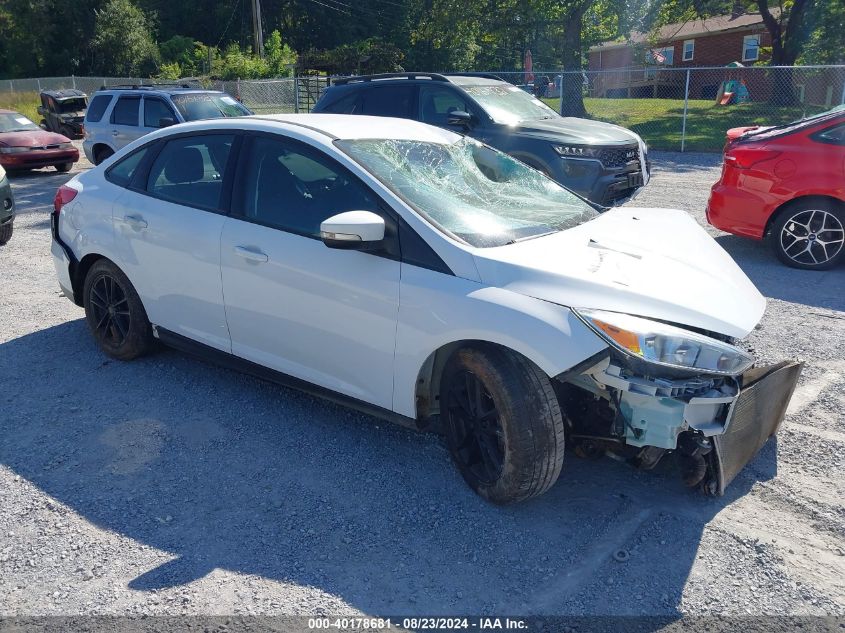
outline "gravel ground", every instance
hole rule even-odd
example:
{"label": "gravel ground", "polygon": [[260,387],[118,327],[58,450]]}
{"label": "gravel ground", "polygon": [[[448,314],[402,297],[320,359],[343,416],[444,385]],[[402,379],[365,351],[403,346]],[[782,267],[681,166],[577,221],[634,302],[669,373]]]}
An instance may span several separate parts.
{"label": "gravel ground", "polygon": [[[671,468],[643,474],[611,460],[589,463],[568,455],[560,482],[544,497],[515,507],[492,507],[468,491],[438,437],[410,432],[308,396],[165,350],[132,364],[110,361],[95,348],[79,309],[59,294],[49,250],[48,205],[65,176],[43,170],[12,181],[19,207],[15,236],[0,252],[0,404],[0,615],[97,614],[559,614],[744,615],[748,614],[845,615],[845,424],[845,269],[813,274],[784,268],[762,245],[712,231],[768,298],[768,313],[748,342],[764,361],[800,357],[808,362],[781,433],[734,482],[725,498],[711,499],[686,491]],[[681,207],[701,221],[709,187],[719,174],[718,156],[656,154],[654,180],[631,206]],[[612,557],[621,548],[630,553],[626,563]]]}

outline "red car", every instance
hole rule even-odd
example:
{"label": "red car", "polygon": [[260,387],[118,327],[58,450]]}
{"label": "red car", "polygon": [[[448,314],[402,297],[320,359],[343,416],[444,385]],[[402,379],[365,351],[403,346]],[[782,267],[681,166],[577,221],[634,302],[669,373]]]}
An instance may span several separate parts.
{"label": "red car", "polygon": [[21,114],[13,111],[0,109],[0,164],[9,172],[19,171],[50,166],[54,166],[59,172],[68,172],[79,158],[79,152],[67,137],[60,134],[46,131]]}
{"label": "red car", "polygon": [[752,127],[729,130],[720,180],[712,186],[707,211],[708,223],[723,231],[760,240],[767,239],[779,258],[788,265],[798,268],[819,270],[833,267],[845,259],[845,105],[819,115],[784,125],[764,128]]}

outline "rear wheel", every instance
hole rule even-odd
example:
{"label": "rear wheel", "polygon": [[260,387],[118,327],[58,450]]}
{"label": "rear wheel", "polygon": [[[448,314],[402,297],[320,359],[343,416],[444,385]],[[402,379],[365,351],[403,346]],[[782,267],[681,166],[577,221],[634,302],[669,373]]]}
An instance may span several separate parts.
{"label": "rear wheel", "polygon": [[100,348],[107,354],[119,360],[130,360],[149,352],[154,344],[151,326],[140,298],[129,280],[121,270],[110,261],[102,259],[94,263],[86,275],[83,292],[83,301],[88,325]]}
{"label": "rear wheel", "polygon": [[491,345],[480,348],[462,348],[448,361],[441,380],[440,407],[450,453],[465,480],[479,495],[492,502],[502,504],[525,500],[543,493],[553,485],[559,476],[564,457],[564,428],[562,414],[550,380],[536,365],[514,353]]}
{"label": "rear wheel", "polygon": [[111,148],[107,147],[100,147],[95,151],[94,156],[94,161],[95,165],[98,165],[107,159],[115,153]]}
{"label": "rear wheel", "polygon": [[63,173],[69,172],[72,168],[74,163],[70,162],[66,162],[68,163],[64,163],[55,165],[56,170]]}
{"label": "rear wheel", "polygon": [[0,246],[4,245],[9,242],[12,236],[13,232],[13,222],[10,222],[0,227]]}
{"label": "rear wheel", "polygon": [[798,201],[787,206],[780,212],[772,225],[769,237],[772,247],[779,259],[789,266],[802,269],[821,270],[830,268],[842,261],[845,256],[845,211],[842,205],[830,200],[818,198]]}

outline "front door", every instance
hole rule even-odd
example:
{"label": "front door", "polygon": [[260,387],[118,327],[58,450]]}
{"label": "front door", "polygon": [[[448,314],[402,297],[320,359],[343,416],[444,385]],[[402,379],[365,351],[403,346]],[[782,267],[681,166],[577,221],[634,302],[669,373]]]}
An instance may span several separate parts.
{"label": "front door", "polygon": [[[392,405],[394,350],[399,296],[400,262],[386,254],[330,249],[319,239],[320,222],[335,214],[352,210],[368,210],[384,215],[375,196],[364,184],[321,151],[290,139],[272,136],[253,137],[242,152],[242,169],[232,206],[233,213],[224,226],[221,243],[221,267],[227,319],[235,355],[357,399],[386,408]],[[390,232],[387,239],[395,239],[395,230]]]}

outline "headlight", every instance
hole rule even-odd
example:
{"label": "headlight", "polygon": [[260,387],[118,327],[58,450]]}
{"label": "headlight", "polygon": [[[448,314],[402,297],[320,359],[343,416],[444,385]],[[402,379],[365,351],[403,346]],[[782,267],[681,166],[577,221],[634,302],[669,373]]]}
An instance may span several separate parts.
{"label": "headlight", "polygon": [[58,146],[59,149],[73,149],[74,147],[73,143],[72,142],[69,142],[65,143],[60,143]]}
{"label": "headlight", "polygon": [[712,338],[691,331],[654,321],[621,313],[587,309],[580,309],[574,311],[590,328],[620,351],[650,363],[681,369],[698,370],[705,373],[729,375],[740,374],[753,365],[754,359],[742,350]]}
{"label": "headlight", "polygon": [[554,145],[553,148],[560,156],[568,158],[597,158],[600,150],[596,148],[576,145]]}
{"label": "headlight", "polygon": [[4,146],[0,148],[0,153],[8,154],[17,153],[21,153],[31,151],[31,147],[8,147]]}

